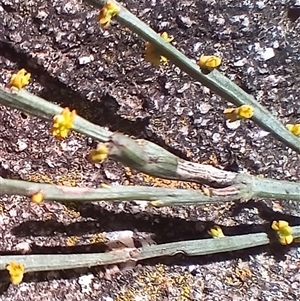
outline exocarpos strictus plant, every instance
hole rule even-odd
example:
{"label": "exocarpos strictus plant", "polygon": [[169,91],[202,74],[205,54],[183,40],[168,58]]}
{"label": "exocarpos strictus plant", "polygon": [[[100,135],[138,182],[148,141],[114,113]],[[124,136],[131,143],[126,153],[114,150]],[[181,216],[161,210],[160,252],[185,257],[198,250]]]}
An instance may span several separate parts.
{"label": "exocarpos strictus plant", "polygon": [[[13,179],[0,178],[0,195],[21,195],[26,196],[36,203],[56,201],[57,202],[77,202],[81,203],[100,201],[114,202],[136,200],[148,202],[154,207],[192,205],[265,198],[300,201],[300,183],[263,178],[243,173],[230,172],[208,165],[190,162],[180,158],[154,143],[141,139],[133,139],[121,133],[112,132],[77,115],[75,110],[61,107],[28,92],[24,88],[30,81],[30,73],[23,69],[13,75],[8,86],[0,88],[0,104],[54,122],[50,133],[58,139],[65,139],[72,130],[99,141],[98,147],[90,153],[90,161],[101,162],[108,157],[119,162],[128,167],[155,177],[194,182],[202,185],[203,189],[198,191],[185,189],[118,185],[104,185],[100,188],[84,188],[35,183]],[[100,10],[98,22],[106,30],[110,30],[110,24],[112,20],[119,22],[141,37],[145,42],[144,58],[155,66],[170,63],[174,64],[193,78],[233,104],[235,106],[224,111],[224,117],[232,121],[250,119],[283,143],[295,151],[300,153],[300,126],[296,124],[284,125],[253,98],[216,69],[221,63],[221,58],[208,54],[201,56],[196,64],[171,45],[173,38],[165,32],[157,33],[117,2],[113,1],[89,0],[86,1]],[[22,280],[23,274],[27,272],[55,270],[123,263],[129,261],[138,261],[163,256],[170,256],[180,253],[190,256],[204,255],[237,250],[279,242],[284,245],[292,244],[300,235],[300,226],[290,227],[285,220],[274,220],[270,228],[278,239],[273,241],[266,232],[226,237],[219,226],[212,227],[208,232],[213,238],[169,243],[138,248],[125,248],[120,252],[84,254],[14,255],[0,256],[0,269],[8,271],[12,284],[19,284]]]}

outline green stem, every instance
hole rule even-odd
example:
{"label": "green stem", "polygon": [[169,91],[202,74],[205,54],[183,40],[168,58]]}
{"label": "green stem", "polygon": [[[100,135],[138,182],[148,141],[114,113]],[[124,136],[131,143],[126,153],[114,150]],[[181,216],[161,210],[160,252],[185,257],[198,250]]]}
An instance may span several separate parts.
{"label": "green stem", "polygon": [[[20,110],[29,114],[40,118],[46,120],[52,121],[54,116],[61,113],[63,109],[60,106],[56,105],[30,93],[23,89],[19,91],[15,91],[4,87],[0,87],[0,103],[6,106]],[[107,142],[112,134],[113,133],[105,129],[90,122],[79,116],[76,116],[74,122],[73,126],[73,130],[86,135],[103,142]]]}
{"label": "green stem", "polygon": [[278,181],[270,179],[265,179],[253,177],[251,185],[252,189],[252,197],[258,198],[275,199],[283,199],[299,201],[300,199],[300,183],[298,182]]}
{"label": "green stem", "polygon": [[91,202],[103,200],[114,202],[122,201],[139,200],[149,201],[154,206],[167,206],[205,204],[220,202],[234,201],[242,199],[247,200],[254,197],[267,198],[273,198],[300,201],[300,189],[299,184],[285,181],[273,180],[266,180],[247,175],[239,175],[235,184],[224,188],[209,188],[209,195],[203,194],[200,190],[168,188],[141,186],[133,186],[113,185],[101,188],[92,188],[70,187],[48,184],[28,182],[26,181],[0,178],[0,195],[22,195],[30,197],[39,192],[43,194],[45,200],[54,201]]}
{"label": "green stem", "polygon": [[133,186],[113,185],[102,188],[92,188],[70,187],[48,184],[28,182],[20,180],[6,179],[0,177],[0,195],[22,195],[30,197],[40,191],[44,196],[44,200],[55,201],[89,202],[99,201],[102,200],[116,202],[122,201],[137,200],[152,201],[154,206],[171,205],[196,204],[203,203],[203,204],[228,201],[239,199],[243,197],[237,189],[235,195],[229,194],[227,197],[225,192],[221,195],[209,197],[197,190],[193,190],[170,188],[139,186]]}
{"label": "green stem", "polygon": [[[180,159],[163,148],[151,142],[144,140],[134,140],[120,133],[113,133],[84,119],[79,116],[76,116],[73,129],[83,134],[108,143],[109,147],[109,156],[132,168],[150,175],[157,177],[194,182],[207,185],[211,187],[211,197],[204,196],[200,193],[197,195],[182,192],[165,191],[161,194],[157,191],[151,196],[154,191],[144,191],[140,189],[137,193],[120,191],[115,188],[110,191],[106,190],[107,194],[102,195],[102,199],[112,200],[130,200],[137,199],[153,201],[156,206],[178,205],[182,204],[205,203],[242,199],[249,199],[253,197],[279,198],[286,199],[300,200],[299,192],[300,188],[299,183],[257,178],[243,174],[239,174],[218,169],[208,165],[190,162]],[[26,112],[47,120],[51,120],[55,114],[61,113],[62,108],[30,93],[24,90],[15,93],[9,89],[0,89],[0,103]],[[9,192],[5,190],[3,184],[4,178],[0,181],[0,188],[3,193],[30,195],[36,193],[39,188],[32,192],[26,194],[21,183],[19,189],[16,187]],[[93,198],[101,199],[99,195],[90,191],[84,198],[80,196],[81,200],[84,201],[88,198]],[[60,196],[53,194],[52,199],[56,199]],[[59,197],[66,198],[65,194]],[[75,195],[69,197],[75,199]]]}
{"label": "green stem", "polygon": [[[119,4],[117,1],[113,1],[122,8],[119,14],[115,17],[118,22],[140,36],[140,37],[154,45],[160,52],[163,55],[172,61],[175,65],[195,79],[200,82],[225,99],[237,106],[245,105],[251,105],[254,109],[254,115],[251,119],[258,125],[265,130],[270,132],[279,140],[300,154],[300,139],[287,130],[283,124],[278,120],[252,97],[226,77],[216,70],[214,70],[208,74],[204,74],[200,69],[198,65],[194,63],[182,53],[170,44],[165,41],[154,31],[146,24]],[[101,0],[84,0],[88,3],[98,8],[103,7],[107,1]]]}
{"label": "green stem", "polygon": [[[109,155],[113,158],[132,168],[156,177],[189,181],[210,185],[213,187],[224,187],[232,184],[236,174],[231,172],[221,170],[208,165],[199,164],[186,161],[180,159],[160,146],[145,140],[134,140],[119,133],[113,133],[84,119],[76,115],[73,126],[73,130],[103,142],[109,142],[110,146]],[[16,93],[9,89],[0,88],[0,103],[7,106],[17,109],[46,120],[52,121],[54,115],[61,113],[63,109],[59,106],[51,103],[24,90],[22,90]]]}
{"label": "green stem", "polygon": [[[0,256],[0,270],[4,270],[7,264],[11,262],[15,262],[22,263],[25,267],[25,272],[33,272],[70,269],[114,264],[118,264],[130,261],[138,262],[143,260],[160,257],[169,256],[173,256],[177,254],[183,254],[187,256],[197,256],[221,253],[229,252],[266,245],[275,242],[270,240],[268,234],[264,233],[255,233],[251,234],[239,235],[230,237],[226,236],[218,239],[205,239],[186,241],[175,242],[158,245],[152,245],[137,249],[133,248],[126,248],[105,253],[75,254],[52,254],[30,255],[8,255]],[[300,238],[300,226],[296,226],[292,228],[293,238]]]}

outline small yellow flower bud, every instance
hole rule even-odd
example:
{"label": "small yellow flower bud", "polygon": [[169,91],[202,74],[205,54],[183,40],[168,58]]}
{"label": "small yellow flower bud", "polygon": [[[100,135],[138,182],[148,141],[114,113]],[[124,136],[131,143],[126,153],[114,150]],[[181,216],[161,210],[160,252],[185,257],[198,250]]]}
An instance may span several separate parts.
{"label": "small yellow flower bud", "polygon": [[212,236],[214,238],[218,238],[225,237],[225,235],[224,235],[222,230],[220,226],[214,225],[216,226],[212,227],[209,231],[208,229],[208,234]]}
{"label": "small yellow flower bud", "polygon": [[53,136],[54,136],[59,139],[64,138],[68,136],[69,131],[73,126],[74,119],[76,115],[76,111],[74,110],[71,112],[69,108],[67,106],[62,112],[62,113],[53,117],[53,122],[52,131],[51,129]]}
{"label": "small yellow flower bud", "polygon": [[273,221],[272,225],[271,226],[272,229],[277,232],[278,237],[279,241],[282,245],[287,245],[292,243],[294,238],[293,239],[292,233],[292,229],[287,221],[280,220],[278,221]]}
{"label": "small yellow flower bud", "polygon": [[209,196],[211,196],[211,189],[207,187],[203,186],[202,188],[201,186],[201,189],[204,195]]}
{"label": "small yellow flower bud", "polygon": [[241,105],[243,106],[239,107],[238,114],[240,119],[241,118],[248,119],[252,117],[253,115],[253,107],[248,105]]}
{"label": "small yellow flower bud", "polygon": [[108,156],[109,151],[107,145],[104,143],[99,143],[97,147],[97,149],[91,151],[89,155],[89,157],[90,161],[95,163],[100,162],[101,162],[107,158]]}
{"label": "small yellow flower bud", "polygon": [[254,110],[252,106],[247,105],[243,105],[237,108],[228,108],[223,111],[224,115],[225,113],[225,118],[229,120],[229,122],[233,122],[237,120],[244,119],[249,119],[253,116],[254,112]]}
{"label": "small yellow flower bud", "polygon": [[24,275],[25,269],[23,264],[18,263],[14,262],[10,262],[6,267],[6,270],[8,270],[10,276],[10,280],[12,284],[17,285],[22,282],[23,277]]}
{"label": "small yellow flower bud", "polygon": [[19,90],[23,88],[24,86],[28,85],[30,80],[31,74],[32,73],[28,73],[24,68],[20,70],[15,74],[13,74],[10,80],[9,86],[15,88]]}
{"label": "small yellow flower bud", "polygon": [[154,200],[156,201],[151,201],[150,204],[155,207],[161,207],[163,204],[164,203],[160,200]]}
{"label": "small yellow flower bud", "polygon": [[35,203],[38,204],[42,203],[44,199],[44,195],[40,192],[37,193],[31,196],[31,200]]}
{"label": "small yellow flower bud", "polygon": [[101,27],[105,29],[108,28],[111,22],[112,18],[116,16],[120,11],[120,7],[118,6],[114,3],[110,1],[108,1],[105,5],[100,11],[100,13],[98,19],[99,24],[100,22]]}
{"label": "small yellow flower bud", "polygon": [[198,63],[201,69],[213,70],[214,69],[221,65],[221,61],[222,61],[220,57],[211,55],[211,56],[202,55],[199,60]]}
{"label": "small yellow flower bud", "polygon": [[283,220],[278,220],[280,221],[273,221],[271,226],[274,231],[279,231],[288,227],[289,227],[289,223],[288,222]]}
{"label": "small yellow flower bud", "polygon": [[164,32],[159,35],[168,43],[172,42],[174,39],[174,37],[173,36],[169,36],[167,32]]}
{"label": "small yellow flower bud", "polygon": [[[160,54],[158,50],[149,42],[146,42],[145,45],[145,52],[144,50],[145,56],[145,60],[151,63],[156,67],[157,67],[161,64],[159,63],[166,64],[168,63],[168,59]],[[164,32],[159,35],[168,43],[170,43],[174,38],[173,36],[169,36],[168,33]]]}
{"label": "small yellow flower bud", "polygon": [[295,135],[298,136],[300,136],[300,124],[288,124],[287,123],[286,128]]}
{"label": "small yellow flower bud", "polygon": [[279,239],[280,244],[284,245],[288,245],[292,243],[294,239],[292,235],[288,235],[286,236],[280,236]]}

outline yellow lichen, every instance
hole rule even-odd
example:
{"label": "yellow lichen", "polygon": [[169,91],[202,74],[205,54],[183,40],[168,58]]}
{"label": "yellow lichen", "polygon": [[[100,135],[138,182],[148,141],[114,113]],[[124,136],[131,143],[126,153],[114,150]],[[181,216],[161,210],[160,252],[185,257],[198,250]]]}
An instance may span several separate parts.
{"label": "yellow lichen", "polygon": [[[150,269],[144,268],[139,274],[136,281],[118,294],[114,301],[135,301],[140,298],[146,301],[162,301],[167,294],[170,300],[186,301],[191,300],[192,292],[194,288],[190,273],[186,272],[181,274],[175,273],[168,274],[170,273],[166,270],[166,266],[161,264],[155,266]],[[197,290],[199,289],[197,286]]]}
{"label": "yellow lichen", "polygon": [[40,183],[44,183],[53,184],[54,183],[50,176],[45,174],[43,174],[36,172],[32,172],[34,173],[30,173],[25,179],[31,182]]}
{"label": "yellow lichen", "polygon": [[78,203],[74,202],[61,202],[63,205],[64,212],[70,217],[73,218],[78,218],[80,216],[80,212],[78,210]]}
{"label": "yellow lichen", "polygon": [[78,243],[79,239],[77,236],[72,236],[68,237],[66,241],[66,245],[70,247],[73,246],[74,246]]}
{"label": "yellow lichen", "polygon": [[105,236],[104,237],[103,233],[98,233],[94,235],[93,235],[90,240],[90,243],[93,244],[101,244],[107,242],[107,240]]}
{"label": "yellow lichen", "polygon": [[25,179],[31,182],[41,183],[56,184],[67,186],[75,187],[78,183],[82,182],[82,177],[79,169],[75,168],[73,168],[69,171],[62,175],[56,175],[53,179],[50,175],[44,174],[37,172],[30,173]]}

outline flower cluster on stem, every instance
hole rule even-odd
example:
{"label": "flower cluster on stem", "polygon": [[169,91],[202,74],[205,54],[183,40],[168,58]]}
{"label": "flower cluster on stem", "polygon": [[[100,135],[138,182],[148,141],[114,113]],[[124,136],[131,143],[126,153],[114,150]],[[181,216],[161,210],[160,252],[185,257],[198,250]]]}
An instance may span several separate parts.
{"label": "flower cluster on stem", "polygon": [[292,243],[294,239],[292,235],[292,228],[290,227],[288,222],[283,220],[278,220],[280,221],[273,221],[272,225],[271,226],[274,231],[276,231],[279,239],[280,244],[284,245],[288,245]]}

